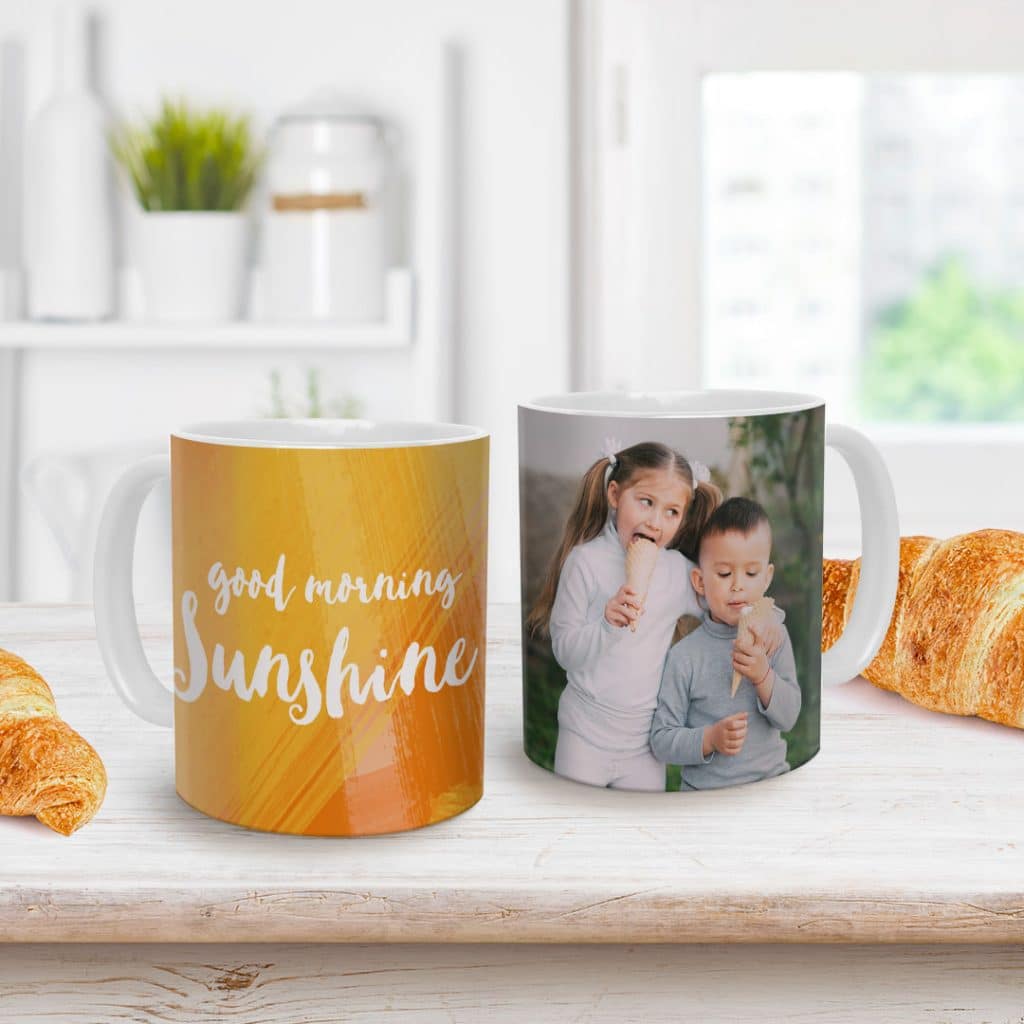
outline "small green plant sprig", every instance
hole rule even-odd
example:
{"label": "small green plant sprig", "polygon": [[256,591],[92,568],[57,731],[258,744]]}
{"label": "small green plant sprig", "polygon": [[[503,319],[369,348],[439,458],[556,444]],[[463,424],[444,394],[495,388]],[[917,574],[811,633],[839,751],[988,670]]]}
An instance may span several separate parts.
{"label": "small green plant sprig", "polygon": [[145,211],[234,211],[241,208],[249,196],[262,160],[262,153],[252,140],[248,118],[217,109],[202,111],[190,108],[185,101],[164,99],[158,116],[140,126],[126,126],[111,137],[111,148],[115,158],[126,170],[141,205]]}
{"label": "small green plant sprig", "polygon": [[281,369],[270,370],[270,386],[271,408],[265,415],[269,418],[326,418],[357,419],[363,415],[363,402],[356,397],[349,395],[324,400],[321,391],[321,372],[318,368],[308,367],[305,376],[304,397],[300,398],[286,394]]}

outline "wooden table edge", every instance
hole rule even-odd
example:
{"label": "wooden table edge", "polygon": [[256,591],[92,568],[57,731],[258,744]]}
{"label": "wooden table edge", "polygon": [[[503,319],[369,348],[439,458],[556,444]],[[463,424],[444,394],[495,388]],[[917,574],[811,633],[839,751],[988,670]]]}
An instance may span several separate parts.
{"label": "wooden table edge", "polygon": [[1024,944],[1024,893],[773,893],[750,899],[723,893],[687,893],[656,886],[623,893],[587,892],[549,887],[539,890],[353,887],[345,889],[312,888],[300,890],[277,887],[191,891],[162,889],[65,891],[57,889],[0,889],[0,943],[70,942],[337,943],[745,944]]}

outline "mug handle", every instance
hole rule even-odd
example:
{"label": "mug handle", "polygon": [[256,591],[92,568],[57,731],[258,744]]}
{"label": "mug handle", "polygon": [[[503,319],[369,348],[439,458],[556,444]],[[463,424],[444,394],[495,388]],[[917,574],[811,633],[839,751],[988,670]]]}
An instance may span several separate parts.
{"label": "mug handle", "polygon": [[148,722],[162,726],[172,726],[174,708],[173,695],[154,673],[143,650],[136,617],[133,589],[133,558],[139,516],[144,500],[156,484],[170,476],[170,461],[168,455],[155,455],[142,460],[127,470],[113,487],[104,507],[96,541],[94,567],[94,612],[97,639],[105,666],[116,691],[132,711]]}
{"label": "mug handle", "polygon": [[853,608],[847,625],[834,645],[822,655],[821,676],[823,684],[844,682],[859,674],[871,662],[885,638],[895,605],[899,568],[899,525],[894,491],[888,471],[878,450],[864,435],[847,426],[828,424],[825,431],[825,443],[840,454],[851,470],[857,491],[860,512],[862,551],[860,576]]}

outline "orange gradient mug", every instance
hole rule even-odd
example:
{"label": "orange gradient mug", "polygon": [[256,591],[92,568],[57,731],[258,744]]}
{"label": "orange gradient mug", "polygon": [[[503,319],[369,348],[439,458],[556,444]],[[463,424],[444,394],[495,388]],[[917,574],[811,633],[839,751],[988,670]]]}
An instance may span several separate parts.
{"label": "orange gradient mug", "polygon": [[[444,424],[314,420],[266,420],[201,424],[172,433],[169,456],[148,457],[127,471],[108,497],[97,539],[94,600],[98,643],[115,689],[133,711],[151,723],[174,726],[176,789],[189,805],[214,818],[253,829],[307,835],[362,835],[411,829],[452,817],[481,799],[483,777],[488,464],[489,437],[475,428]],[[132,593],[132,563],[137,519],[146,494],[169,474],[172,498],[174,694],[155,677],[141,647]]]}

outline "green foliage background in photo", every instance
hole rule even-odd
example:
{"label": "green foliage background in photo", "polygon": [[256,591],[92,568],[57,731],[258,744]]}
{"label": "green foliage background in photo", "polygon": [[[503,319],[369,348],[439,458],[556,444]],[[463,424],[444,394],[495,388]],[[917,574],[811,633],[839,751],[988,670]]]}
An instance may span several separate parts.
{"label": "green foliage background in photo", "polygon": [[733,419],[729,432],[738,453],[747,461],[745,495],[764,505],[772,524],[774,577],[769,593],[786,613],[785,625],[791,639],[802,696],[802,712],[793,730],[786,735],[788,762],[793,768],[805,762],[819,748],[822,588],[824,446],[824,412],[821,408],[809,412]]}

